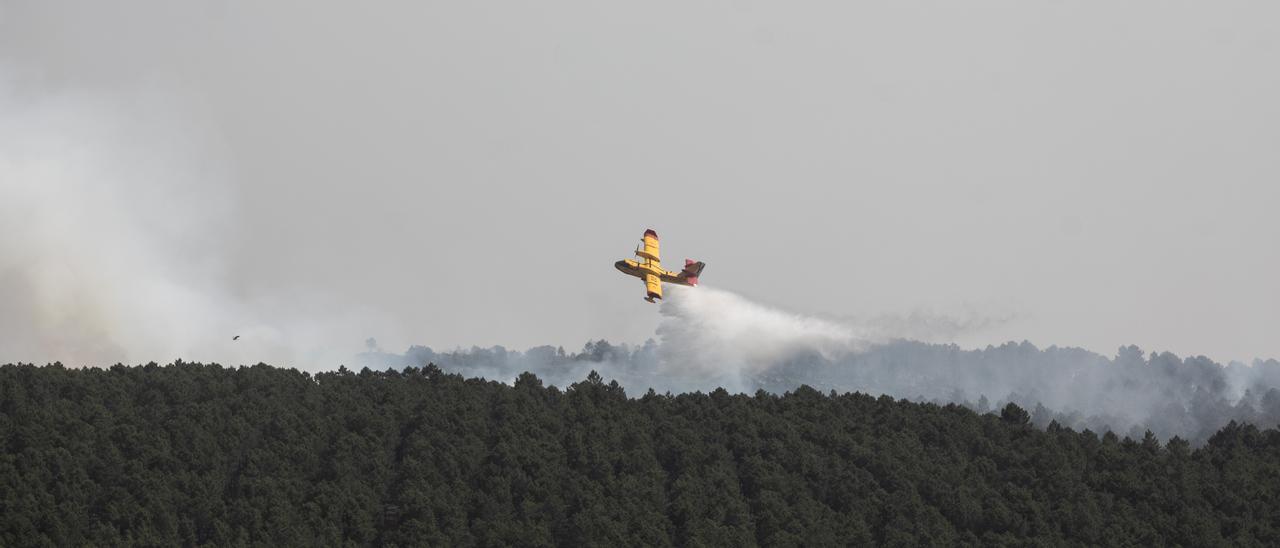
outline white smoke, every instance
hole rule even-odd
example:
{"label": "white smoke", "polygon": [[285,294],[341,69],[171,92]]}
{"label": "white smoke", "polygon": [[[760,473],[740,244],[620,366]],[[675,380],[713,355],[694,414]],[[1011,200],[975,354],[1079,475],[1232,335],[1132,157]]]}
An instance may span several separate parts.
{"label": "white smoke", "polygon": [[[509,382],[522,372],[531,371],[549,384],[565,387],[582,381],[592,369],[636,395],[650,389],[673,393],[726,389],[731,392],[786,391],[806,384],[822,391],[857,392],[941,403],[959,403],[986,413],[1011,401],[1026,408],[1039,427],[1054,421],[1077,429],[1110,430],[1140,438],[1148,428],[1163,440],[1175,435],[1200,443],[1232,419],[1270,427],[1280,422],[1280,362],[1273,360],[1223,366],[1202,357],[1180,358],[1168,353],[1145,354],[1137,347],[1123,347],[1113,359],[1078,348],[1038,348],[1027,342],[967,350],[952,344],[934,344],[904,339],[891,332],[894,324],[918,331],[914,321],[886,322],[876,317],[864,324],[821,319],[774,309],[729,292],[705,287],[694,289],[672,287],[659,310],[662,316],[655,338],[638,347],[595,340],[576,353],[543,346],[520,352],[498,347],[437,353],[426,347],[412,347],[404,356],[368,352],[361,360],[374,367],[436,364],[448,371]],[[969,319],[947,325],[984,325],[985,321]],[[936,324],[936,315],[924,315],[929,324]]]}
{"label": "white smoke", "polygon": [[[182,107],[160,92],[22,94],[0,74],[0,362],[60,360],[72,366],[181,359],[232,364],[264,362],[285,366],[333,369],[369,334],[400,334],[368,313],[302,288],[273,294],[270,301],[242,296],[231,280],[244,276],[227,252],[243,235],[236,233],[236,201],[215,140]],[[635,391],[650,388],[674,392],[723,388],[738,392],[791,389],[802,384],[828,389],[956,402],[1013,401],[1034,409],[1038,423],[1054,419],[1098,429],[1150,428],[1158,434],[1203,438],[1230,419],[1251,420],[1268,427],[1280,420],[1280,365],[1273,361],[1223,367],[1201,357],[1184,359],[1125,347],[1113,360],[1081,349],[1038,348],[1026,343],[972,350],[889,339],[920,324],[935,334],[983,321],[938,322],[930,315],[899,322],[840,322],[787,313],[718,289],[670,287],[655,340],[640,347],[595,343],[576,355],[545,347],[517,353],[498,348],[437,354],[423,347],[399,357],[370,352],[371,365],[422,365],[430,361],[455,370],[508,381],[526,369],[561,387],[580,380],[593,369]]]}
{"label": "white smoke", "polygon": [[[235,203],[217,143],[184,107],[159,90],[51,92],[19,90],[0,70],[0,363],[61,361],[71,366],[187,359],[235,364],[268,361],[281,365],[337,366],[339,357],[351,354],[334,347],[346,334],[354,337],[364,328],[305,315],[287,302],[257,303],[236,296],[229,281],[234,266],[227,261],[228,247],[236,242]],[[327,319],[352,315],[319,314]]]}

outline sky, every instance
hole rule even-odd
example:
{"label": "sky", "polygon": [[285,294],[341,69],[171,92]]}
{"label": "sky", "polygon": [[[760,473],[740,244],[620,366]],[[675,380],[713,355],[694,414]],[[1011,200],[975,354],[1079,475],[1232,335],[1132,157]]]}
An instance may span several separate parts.
{"label": "sky", "polygon": [[[585,2],[391,2],[358,6],[340,2],[0,2],[0,310],[0,362],[68,359],[89,363],[185,359],[284,360],[315,368],[330,356],[285,349],[302,345],[355,354],[371,336],[384,348],[561,345],[573,349],[592,339],[639,343],[653,336],[660,319],[638,282],[613,270],[648,227],[660,232],[664,261],[704,260],[703,283],[778,309],[820,318],[891,326],[905,336],[977,347],[1012,340],[1084,348],[1112,356],[1121,344],[1229,361],[1280,356],[1280,154],[1280,4],[1259,2]],[[230,334],[249,334],[229,351]]]}

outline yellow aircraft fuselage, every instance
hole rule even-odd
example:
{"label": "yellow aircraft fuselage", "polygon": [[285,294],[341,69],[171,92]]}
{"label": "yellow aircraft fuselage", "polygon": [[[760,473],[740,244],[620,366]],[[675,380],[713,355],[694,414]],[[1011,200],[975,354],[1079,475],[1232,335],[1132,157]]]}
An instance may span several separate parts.
{"label": "yellow aircraft fuselage", "polygon": [[686,259],[685,268],[680,272],[674,272],[663,269],[660,262],[658,235],[650,228],[644,234],[641,244],[635,253],[639,260],[624,259],[616,262],[615,267],[623,273],[642,279],[646,286],[646,300],[652,302],[662,298],[662,282],[688,286],[697,286],[698,277],[706,264]]}

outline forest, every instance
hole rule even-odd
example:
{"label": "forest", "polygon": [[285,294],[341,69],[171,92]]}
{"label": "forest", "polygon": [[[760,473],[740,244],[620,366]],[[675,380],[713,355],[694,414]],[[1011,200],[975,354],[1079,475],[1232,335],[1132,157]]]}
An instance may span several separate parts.
{"label": "forest", "polygon": [[1120,347],[1112,358],[1079,348],[1050,346],[1042,349],[1026,341],[972,349],[907,340],[896,340],[849,351],[825,351],[813,341],[776,340],[769,345],[786,349],[769,355],[756,369],[744,369],[741,363],[752,358],[739,350],[744,341],[683,339],[700,330],[674,323],[657,339],[638,346],[591,340],[577,353],[549,346],[534,347],[522,352],[499,347],[438,351],[415,345],[402,354],[369,352],[357,355],[358,365],[379,369],[434,363],[446,371],[508,381],[528,370],[547,383],[565,386],[584,379],[591,370],[620,383],[629,393],[711,391],[722,386],[731,392],[753,393],[760,389],[780,394],[806,385],[824,392],[858,392],[939,404],[956,403],[984,413],[1014,402],[1031,413],[1033,424],[1045,429],[1052,420],[1077,430],[1110,431],[1140,440],[1148,429],[1163,441],[1178,436],[1198,447],[1230,421],[1268,427],[1280,426],[1280,361],[1272,359],[1221,364],[1202,356],[1179,357],[1169,352],[1144,352],[1134,345]]}
{"label": "forest", "polygon": [[942,405],[801,387],[781,393],[732,394],[726,391],[633,394],[594,372],[565,387],[550,386],[529,372],[507,384],[445,372],[436,366],[314,373],[268,366],[230,367],[180,362],[78,369],[58,365],[0,365],[0,545],[534,546],[1093,545],[1280,545],[1280,432],[1231,421],[1197,447],[1180,438],[1134,437],[1032,423],[1030,413],[1013,402],[986,414],[955,404]]}

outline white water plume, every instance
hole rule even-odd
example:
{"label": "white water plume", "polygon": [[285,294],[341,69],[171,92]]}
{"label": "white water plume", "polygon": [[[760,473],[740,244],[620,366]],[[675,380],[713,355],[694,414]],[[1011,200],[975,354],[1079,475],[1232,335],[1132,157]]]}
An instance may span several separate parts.
{"label": "white water plume", "polygon": [[828,359],[865,348],[869,342],[865,333],[854,327],[788,312],[753,302],[739,295],[710,287],[687,288],[669,287],[660,309],[663,319],[657,330],[659,374],[670,376],[722,381],[734,388],[741,388],[745,377],[760,374],[798,354],[819,356]]}

